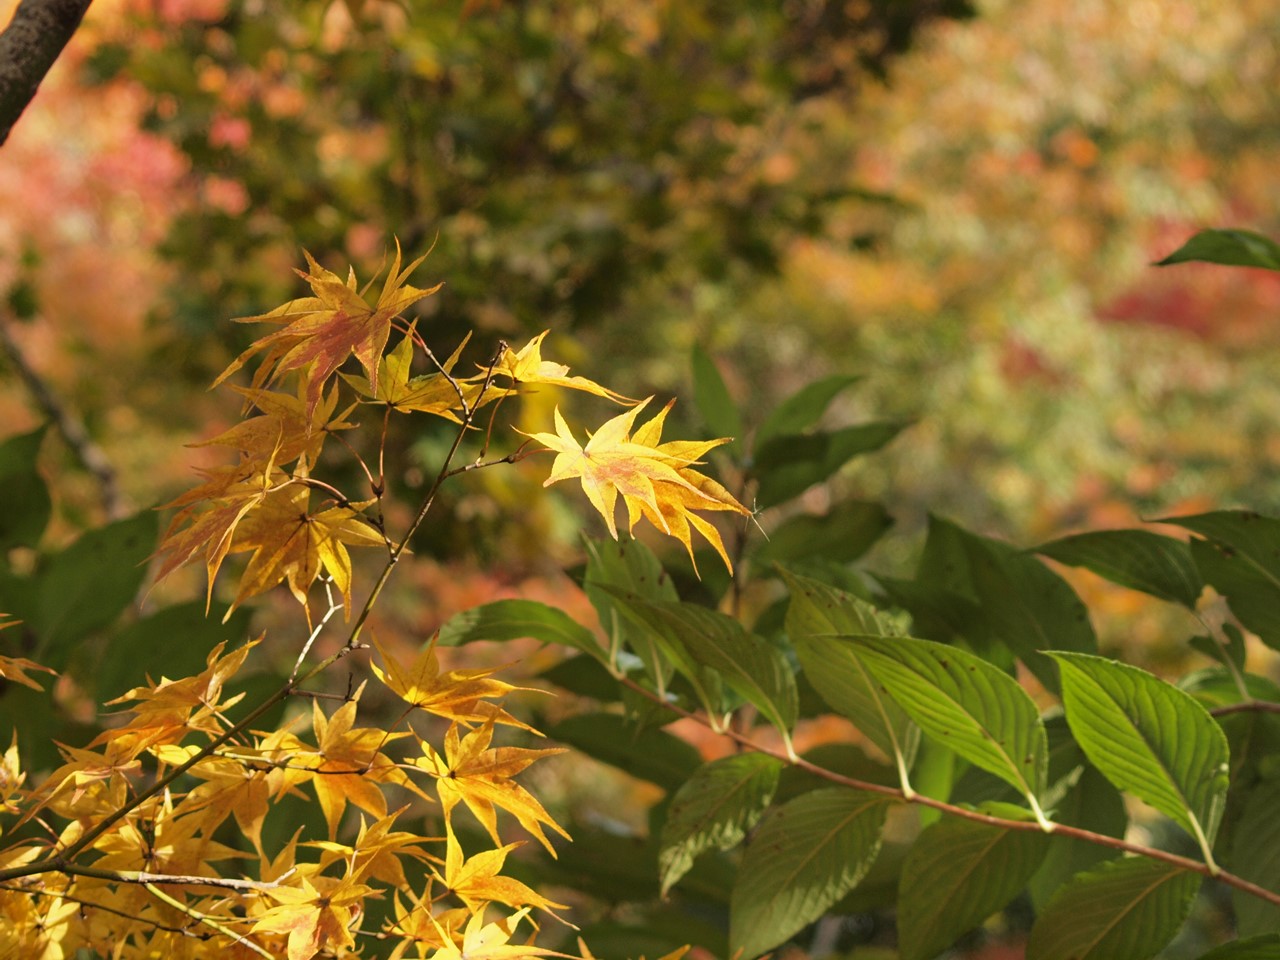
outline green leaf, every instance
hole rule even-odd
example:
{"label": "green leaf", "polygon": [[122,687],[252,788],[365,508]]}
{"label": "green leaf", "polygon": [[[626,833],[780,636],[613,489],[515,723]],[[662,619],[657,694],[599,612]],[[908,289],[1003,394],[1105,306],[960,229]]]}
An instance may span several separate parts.
{"label": "green leaf", "polygon": [[91,633],[112,623],[133,601],[146,575],[145,562],[153,550],[157,534],[157,513],[150,510],[87,532],[64,550],[51,556],[35,577],[36,607],[33,627],[42,641],[36,660],[61,670],[75,644]]}
{"label": "green leaf", "polygon": [[1212,229],[1199,232],[1173,253],[1156,263],[1159,267],[1193,261],[1205,262],[1233,266],[1257,267],[1271,270],[1280,271],[1280,245],[1266,236],[1251,231],[1236,229]]}
{"label": "green leaf", "polygon": [[241,607],[223,624],[226,604],[212,603],[207,614],[204,601],[197,601],[163,608],[116,631],[105,645],[76,659],[77,674],[90,686],[99,701],[116,697],[143,683],[147,674],[158,681],[162,676],[175,679],[193,675],[204,669],[209,651],[220,642],[228,640],[230,649],[240,644],[247,633],[252,611]]}
{"label": "green leaf", "polygon": [[1247,654],[1246,642],[1242,632],[1232,623],[1222,623],[1222,631],[1225,636],[1221,639],[1206,635],[1199,635],[1189,638],[1188,643],[1194,650],[1219,663],[1231,662],[1238,671],[1244,671]]}
{"label": "green leaf", "polygon": [[[1051,811],[1054,822],[1083,828],[1099,834],[1123,839],[1129,821],[1123,799],[1119,791],[1094,768],[1086,765],[1081,771],[1078,779]],[[1059,834],[1050,835],[1049,849],[1039,869],[1028,885],[1033,904],[1039,910],[1074,875],[1114,856],[1114,852],[1107,847]]]}
{"label": "green leaf", "polygon": [[[1051,664],[1041,654],[1052,649],[1091,653],[1096,650],[1096,639],[1085,607],[1069,584],[1036,558],[1005,543],[981,537],[943,521],[933,519],[929,537],[934,538],[934,524],[942,531],[948,526],[948,564],[963,563],[963,568],[949,573],[955,585],[943,584],[955,590],[968,578],[987,632],[1002,641],[1050,690],[1057,691],[1058,678]],[[953,558],[958,548],[963,548],[964,561]]]}
{"label": "green leaf", "polygon": [[[1231,861],[1232,872],[1267,889],[1280,890],[1280,818],[1276,815],[1280,807],[1280,781],[1264,781],[1253,788],[1244,806],[1244,810],[1236,830]],[[1233,888],[1232,897],[1236,915],[1237,931],[1242,936],[1280,933],[1280,907]]]}
{"label": "green leaf", "polygon": [[863,378],[856,375],[835,375],[818,380],[808,384],[775,407],[758,430],[755,437],[755,448],[758,452],[770,440],[781,435],[801,433],[815,424],[822,416],[836,396]]}
{"label": "green leaf", "polygon": [[[930,826],[920,834],[907,857],[900,882],[898,921],[899,947],[903,960],[928,960],[950,945],[956,938],[1008,904],[1018,894],[1037,869],[1048,848],[1049,836],[1039,831],[1017,830],[949,817]],[[1031,813],[1011,805],[994,803],[981,806],[980,811],[1008,820],[1033,820]]]}
{"label": "green leaf", "polygon": [[797,496],[813,485],[828,479],[854,457],[880,449],[891,441],[906,427],[907,423],[883,421],[858,425],[827,432],[777,436],[757,448],[755,473],[759,481],[756,500],[761,508],[771,507]]}
{"label": "green leaf", "polygon": [[618,608],[618,602],[613,591],[620,591],[622,595],[652,601],[674,601],[678,599],[674,585],[654,553],[644,543],[628,538],[616,540],[586,541],[588,558],[583,583],[584,590],[595,608],[609,641],[609,649],[615,659],[619,651],[629,650],[639,657],[650,678],[663,690],[673,670],[664,660],[650,633]]}
{"label": "green leaf", "polygon": [[877,541],[892,524],[893,520],[881,504],[854,500],[840,502],[824,515],[800,514],[786,520],[754,551],[754,559],[760,563],[798,561],[817,556],[829,561],[845,563],[858,559]]}
{"label": "green leaf", "polygon": [[1148,960],[1170,942],[1186,918],[1201,880],[1200,875],[1157,861],[1134,857],[1109,861],[1074,878],[1051,899],[1032,929],[1026,954],[1028,960]]}
{"label": "green leaf", "polygon": [[529,637],[545,643],[560,644],[583,652],[606,664],[609,660],[595,635],[563,611],[539,601],[520,599],[507,599],[484,604],[456,614],[440,628],[438,643],[442,646],[452,646],[478,641],[505,641]]}
{"label": "green leaf", "polygon": [[1187,543],[1144,530],[1106,530],[1084,533],[1056,540],[1037,547],[1035,551],[1067,565],[1084,567],[1116,584],[1180,604],[1193,610],[1204,586]]}
{"label": "green leaf", "polygon": [[673,798],[661,836],[659,863],[663,896],[690,868],[698,855],[709,849],[727,850],[737,845],[761,817],[771,801],[783,766],[781,762],[764,754],[745,753],[723,758],[703,766],[678,791]]}
{"label": "green leaf", "polygon": [[700,346],[694,345],[691,361],[695,403],[702,418],[715,438],[727,437],[734,438],[734,442],[725,446],[731,452],[740,446],[744,431],[738,407],[731,397],[715,363]]}
{"label": "green leaf", "polygon": [[1280,520],[1245,511],[1222,511],[1192,516],[1168,518],[1158,521],[1183,527],[1209,539],[1192,541],[1190,548],[1196,564],[1205,580],[1227,599],[1232,610],[1242,623],[1273,648],[1280,648]]}
{"label": "green leaf", "polygon": [[570,745],[598,760],[616,767],[633,776],[649,781],[673,792],[690,779],[703,763],[696,749],[683,740],[661,730],[652,728],[639,729],[629,724],[620,715],[607,713],[590,713],[567,718],[546,731],[548,737]]}
{"label": "green leaf", "polygon": [[[621,601],[637,618],[653,628],[656,636],[673,636],[687,655],[696,665],[713,671],[733,690],[752,704],[788,739],[798,715],[798,699],[794,674],[781,651],[748,632],[735,619],[690,603],[650,602],[633,599]],[[696,670],[690,670],[683,656],[675,664],[691,679],[698,679]]]}
{"label": "green leaf", "polygon": [[33,432],[8,438],[0,446],[0,488],[5,492],[0,501],[0,552],[18,546],[37,547],[50,517],[52,506],[46,483],[37,470],[37,457],[47,426],[42,426]]}
{"label": "green leaf", "polygon": [[874,861],[880,848],[882,827],[890,800],[880,795],[842,788],[829,788],[810,792],[768,813],[746,850],[731,897],[730,930],[730,953],[741,951],[744,958],[752,958],[782,943],[822,914],[859,882]]}
{"label": "green leaf", "polygon": [[1207,858],[1223,812],[1228,784],[1228,745],[1222,730],[1205,709],[1188,694],[1139,669],[1099,657],[1067,653],[1053,653],[1061,669],[1065,713],[1076,740],[1095,767],[1121,790],[1129,791],[1185,828],[1198,842]]}
{"label": "green leaf", "polygon": [[853,644],[840,635],[895,633],[892,622],[878,614],[871,605],[843,591],[782,569],[791,597],[786,619],[786,630],[806,676],[818,694],[834,709],[851,720],[863,735],[891,760],[902,755],[904,766],[910,767],[919,737],[904,710],[880,689]]}
{"label": "green leaf", "polygon": [[1038,798],[1045,785],[1048,753],[1047,736],[1034,702],[1012,677],[978,657],[960,649],[924,640],[862,636],[851,639],[873,674],[922,730],[968,761],[1011,784],[1038,810]]}
{"label": "green leaf", "polygon": [[1201,956],[1197,960],[1276,960],[1280,955],[1280,934],[1264,934],[1258,936],[1226,943]]}

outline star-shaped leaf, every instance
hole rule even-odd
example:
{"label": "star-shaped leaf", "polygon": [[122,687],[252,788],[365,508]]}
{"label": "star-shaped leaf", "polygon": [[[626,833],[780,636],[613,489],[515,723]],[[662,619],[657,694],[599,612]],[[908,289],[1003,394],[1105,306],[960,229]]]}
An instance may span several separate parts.
{"label": "star-shaped leaf", "polygon": [[628,405],[636,402],[581,376],[568,376],[569,366],[541,359],[541,345],[549,331],[543,331],[517,352],[505,351],[493,371],[494,375],[505,376],[515,383],[524,385],[541,384],[560,386],[589,393]]}
{"label": "star-shaped leaf", "polygon": [[457,724],[452,725],[445,737],[443,757],[427,743],[422,742],[423,756],[412,761],[437,779],[437,791],[447,820],[458,802],[463,801],[488,832],[496,845],[501,843],[497,830],[495,808],[501,808],[513,815],[553,856],[557,854],[540,826],[544,823],[567,839],[569,835],[550,816],[532,794],[511,779],[537,759],[566,752],[563,748],[531,749],[510,747],[490,748],[494,723],[489,722],[461,738]]}
{"label": "star-shaped leaf", "polygon": [[693,557],[691,528],[702,534],[715,548],[729,569],[733,569],[716,528],[691,511],[732,511],[746,516],[751,513],[718,483],[693,469],[705,452],[730,440],[660,442],[661,428],[671,404],[632,435],[633,423],[649,399],[603,424],[584,446],[578,443],[557,407],[555,412],[556,434],[534,433],[528,436],[558,454],[544,486],[578,477],[590,502],[604,519],[613,538],[618,538],[614,515],[619,494],[627,505],[630,529],[643,516],[660,529],[681,541]]}
{"label": "star-shaped leaf", "polygon": [[318,404],[326,382],[350,356],[355,356],[365,371],[375,395],[378,388],[379,374],[378,362],[384,352],[394,320],[413,303],[438,291],[443,284],[421,289],[406,284],[407,277],[423,262],[424,256],[401,270],[401,252],[397,241],[396,254],[376,304],[370,305],[358,290],[353,271],[345,282],[319,265],[309,253],[305,253],[310,272],[301,275],[310,285],[315,296],[294,300],[262,316],[243,318],[243,322],[264,322],[281,324],[284,328],[257,340],[228,367],[214,384],[220,383],[256,354],[265,350],[267,355],[254,378],[255,387],[291,372],[305,370],[308,414]]}

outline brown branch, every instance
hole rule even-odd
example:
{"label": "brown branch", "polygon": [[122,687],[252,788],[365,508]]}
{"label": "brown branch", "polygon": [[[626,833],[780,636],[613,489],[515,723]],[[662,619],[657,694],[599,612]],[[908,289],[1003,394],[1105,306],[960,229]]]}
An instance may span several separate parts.
{"label": "brown branch", "polygon": [[1213,708],[1208,711],[1211,715],[1217,717],[1244,712],[1280,713],[1280,704],[1265,701],[1249,700],[1242,702]]}
{"label": "brown branch", "polygon": [[0,35],[0,146],[5,143],[14,125],[35,95],[40,84],[78,27],[91,0],[21,0],[10,23]]}
{"label": "brown branch", "polygon": [[[81,464],[97,481],[104,511],[109,519],[118,519],[128,514],[128,507],[119,490],[116,472],[105,452],[91,438],[81,420],[63,404],[46,381],[31,365],[10,330],[11,319],[4,315],[0,320],[0,347],[39,409],[53,424]],[[0,43],[0,64],[5,55]]]}
{"label": "brown branch", "polygon": [[[908,798],[901,789],[850,778],[798,757],[791,757],[784,751],[766,747],[731,729],[716,729],[705,717],[672,704],[625,676],[615,677],[621,683],[652,701],[685,718],[692,720],[754,752],[764,754],[833,783],[933,808],[949,815],[1003,829],[1041,832],[1043,828],[1035,821],[1008,820],[914,793]],[[1094,844],[1164,862],[1220,881],[1280,907],[1280,894],[1266,889],[1243,878],[1220,869],[1215,870],[1205,863],[1158,849],[1065,824],[1053,823],[1053,833],[1078,839]]]}

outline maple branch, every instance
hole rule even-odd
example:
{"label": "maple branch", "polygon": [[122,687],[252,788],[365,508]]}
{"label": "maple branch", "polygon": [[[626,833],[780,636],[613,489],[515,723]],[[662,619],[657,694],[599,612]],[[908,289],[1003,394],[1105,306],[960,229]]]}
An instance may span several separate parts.
{"label": "maple branch", "polygon": [[162,891],[153,884],[148,883],[145,888],[153,895],[170,906],[179,910],[197,922],[206,925],[218,933],[231,939],[234,943],[243,945],[259,955],[271,960],[272,955],[259,945],[205,914],[200,912]]}
{"label": "maple branch", "polygon": [[273,881],[258,881],[243,879],[189,875],[159,874],[146,871],[132,871],[110,870],[64,862],[42,872],[59,872],[67,875],[87,877],[121,883],[149,886],[158,883],[189,886],[210,886],[240,891],[267,891],[277,888],[293,871],[289,871]]}
{"label": "maple branch", "polygon": [[[619,682],[653,702],[684,718],[692,720],[754,752],[763,754],[836,784],[932,808],[947,814],[1002,829],[1041,833],[1045,829],[1036,821],[1007,820],[913,792],[907,797],[902,789],[848,777],[781,750],[762,745],[730,727],[719,729],[703,716],[673,704],[624,675],[614,675]],[[1094,844],[1164,862],[1219,881],[1280,907],[1280,895],[1220,868],[1215,872],[1208,864],[1152,847],[1134,843],[1078,827],[1052,822],[1053,834],[1070,837]]]}
{"label": "maple branch", "polygon": [[333,577],[327,577],[324,581],[324,587],[328,604],[328,608],[319,622],[312,630],[299,655],[289,678],[291,683],[297,678],[305,659],[313,644],[335,612],[343,607],[341,603],[335,604],[332,592]]}
{"label": "maple branch", "polygon": [[[128,513],[128,506],[120,492],[116,473],[110,460],[100,446],[93,441],[82,421],[65,406],[50,386],[28,361],[20,345],[13,337],[10,330],[11,318],[5,315],[0,321],[0,347],[41,412],[52,422],[80,463],[98,483],[103,509],[109,519],[119,519]],[[0,63],[4,55],[0,49]]]}
{"label": "maple branch", "polygon": [[34,97],[40,84],[78,27],[91,0],[21,0],[9,24],[0,36],[0,145],[6,142],[14,125]]}

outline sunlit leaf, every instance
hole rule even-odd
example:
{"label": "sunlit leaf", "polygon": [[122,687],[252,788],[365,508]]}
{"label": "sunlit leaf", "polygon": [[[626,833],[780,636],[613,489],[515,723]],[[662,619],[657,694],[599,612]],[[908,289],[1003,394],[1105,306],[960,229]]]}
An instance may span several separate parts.
{"label": "sunlit leaf", "polygon": [[1065,713],[1077,742],[1097,769],[1120,789],[1131,792],[1181,825],[1204,847],[1212,844],[1223,812],[1228,784],[1228,745],[1219,725],[1192,696],[1137,668],[1098,657],[1067,653],[1053,653],[1061,668]]}

